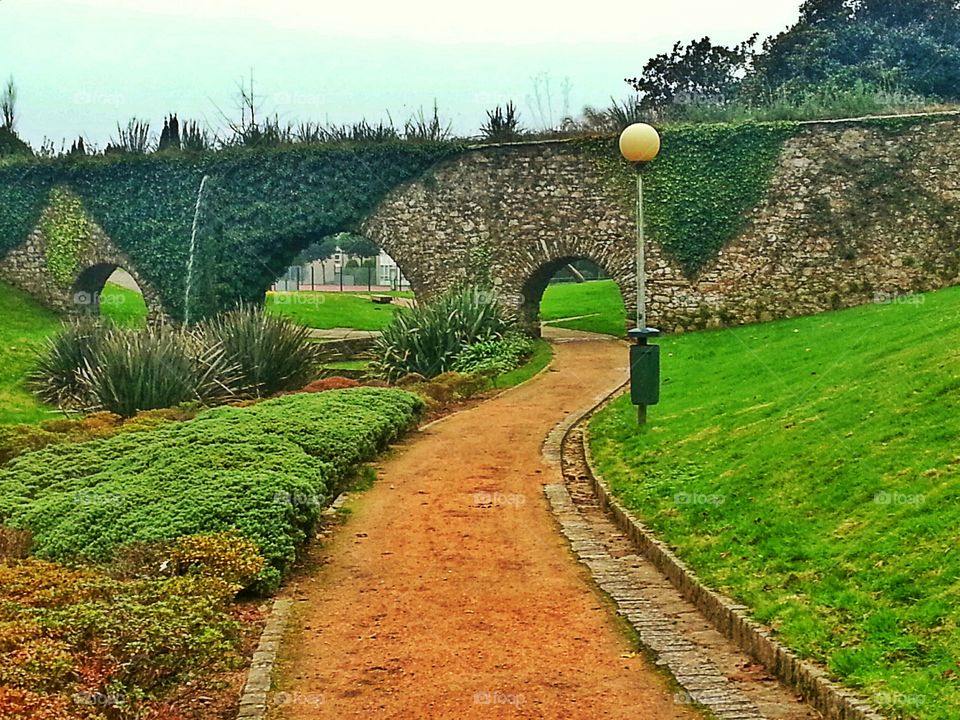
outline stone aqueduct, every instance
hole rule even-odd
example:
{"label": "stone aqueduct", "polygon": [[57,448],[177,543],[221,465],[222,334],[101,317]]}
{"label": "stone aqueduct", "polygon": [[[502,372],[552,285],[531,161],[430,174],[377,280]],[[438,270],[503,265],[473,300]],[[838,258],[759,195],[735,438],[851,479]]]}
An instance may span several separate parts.
{"label": "stone aqueduct", "polygon": [[[750,322],[813,313],[960,282],[960,256],[955,228],[960,220],[960,119],[949,117],[917,125],[896,138],[868,123],[810,123],[786,142],[763,200],[748,213],[743,232],[694,278],[688,278],[654,238],[649,239],[647,261],[650,323],[671,331]],[[479,147],[441,162],[423,177],[393,190],[365,220],[361,230],[396,259],[419,296],[428,297],[469,276],[481,252],[499,301],[532,328],[538,327],[538,305],[548,280],[564,264],[582,257],[596,262],[616,280],[629,312],[635,310],[634,217],[621,187],[613,187],[602,166],[561,141]],[[78,298],[94,299],[114,267],[123,267],[138,280],[153,318],[164,315],[157,292],[145,281],[134,259],[126,256],[96,227],[70,294],[46,279],[45,239],[39,227],[19,246],[0,258],[0,278],[27,290],[55,309],[69,310]],[[885,191],[883,182],[866,182],[858,175],[865,164],[898,180],[901,186],[895,197]]]}

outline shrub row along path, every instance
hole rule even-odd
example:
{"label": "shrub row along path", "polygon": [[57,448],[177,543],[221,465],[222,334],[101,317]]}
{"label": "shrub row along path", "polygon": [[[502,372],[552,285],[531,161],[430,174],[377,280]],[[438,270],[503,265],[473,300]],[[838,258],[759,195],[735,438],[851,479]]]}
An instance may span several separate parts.
{"label": "shrub row along path", "polygon": [[[286,647],[279,700],[286,718],[458,718],[522,717],[675,720],[701,717],[695,710],[674,701],[676,691],[637,649],[562,537],[544,497],[543,485],[558,481],[560,471],[546,464],[540,452],[545,436],[568,415],[589,406],[625,380],[626,348],[622,343],[592,335],[590,340],[556,343],[552,368],[531,382],[476,407],[443,420],[416,434],[378,467],[378,483],[353,504],[353,514],[325,548],[323,569],[289,587],[297,609]],[[576,333],[550,330],[552,336]]]}

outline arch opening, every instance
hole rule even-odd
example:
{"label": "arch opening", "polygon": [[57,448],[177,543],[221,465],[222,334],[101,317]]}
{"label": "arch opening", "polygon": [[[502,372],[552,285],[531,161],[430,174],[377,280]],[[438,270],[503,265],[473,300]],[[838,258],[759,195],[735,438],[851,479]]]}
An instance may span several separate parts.
{"label": "arch opening", "polygon": [[300,292],[323,291],[377,292],[411,290],[411,284],[397,260],[375,242],[364,236],[353,233],[339,233],[311,243],[290,260],[290,264],[272,283],[272,292]]}
{"label": "arch opening", "polygon": [[627,313],[623,285],[615,279],[600,265],[587,256],[565,256],[546,262],[529,276],[522,287],[522,302],[519,319],[522,325],[536,336],[540,336],[544,328],[552,327],[600,333],[623,337],[627,328]]}
{"label": "arch opening", "polygon": [[71,290],[71,305],[73,314],[107,318],[117,325],[127,327],[141,327],[146,325],[150,313],[141,286],[131,273],[115,263],[100,263],[84,269],[77,277]]}

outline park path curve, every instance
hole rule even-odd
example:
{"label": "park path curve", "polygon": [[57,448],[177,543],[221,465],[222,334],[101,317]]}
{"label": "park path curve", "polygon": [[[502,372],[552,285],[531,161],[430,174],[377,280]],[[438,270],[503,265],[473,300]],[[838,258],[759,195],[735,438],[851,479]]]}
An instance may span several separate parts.
{"label": "park path curve", "polygon": [[551,368],[532,381],[483,404],[435,423],[410,437],[378,466],[378,482],[352,505],[352,514],[324,550],[324,565],[315,573],[292,584],[287,592],[296,602],[295,620],[289,630],[280,685],[281,716],[293,720],[324,718],[510,718],[686,720],[700,716],[691,707],[675,703],[671,682],[641,654],[559,532],[542,487],[559,480],[559,470],[542,459],[542,441],[556,425],[621,385],[626,375],[626,345],[614,340],[554,330],[555,355]]}

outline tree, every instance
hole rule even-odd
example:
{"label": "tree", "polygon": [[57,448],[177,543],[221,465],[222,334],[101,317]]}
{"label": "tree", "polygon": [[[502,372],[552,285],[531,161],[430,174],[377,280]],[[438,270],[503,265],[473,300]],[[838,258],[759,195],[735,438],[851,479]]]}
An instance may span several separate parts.
{"label": "tree", "polygon": [[182,146],[179,121],[176,114],[171,114],[165,121],[159,140],[157,150],[162,151],[170,149],[175,150],[180,150]]}
{"label": "tree", "polygon": [[[338,249],[337,236],[328,236],[317,242],[313,242],[296,257],[291,265],[306,265],[316,261],[323,261],[329,259]],[[326,285],[325,264],[321,263],[321,271],[322,283]]]}
{"label": "tree", "polygon": [[641,109],[662,113],[670,107],[685,103],[725,104],[736,98],[742,78],[748,73],[751,67],[757,35],[753,36],[746,41],[732,47],[715,45],[708,36],[685,45],[678,41],[669,53],[656,55],[648,61],[639,77],[625,79],[636,91]]}
{"label": "tree", "polygon": [[33,152],[29,145],[20,138],[15,131],[14,127],[16,123],[16,108],[17,92],[13,77],[11,75],[0,91],[0,157],[19,155],[32,155]]}
{"label": "tree", "polygon": [[0,128],[12,132],[15,130],[17,91],[12,74],[0,92]]}
{"label": "tree", "polygon": [[346,254],[356,257],[367,258],[379,255],[380,249],[375,243],[364,237],[348,233],[344,233],[336,237],[339,248]]}
{"label": "tree", "polygon": [[807,0],[801,7],[799,21],[786,31],[765,41],[755,61],[755,71],[747,84],[750,97],[759,102],[772,93],[791,95],[824,86],[849,87],[858,82],[877,88],[902,90],[924,96],[952,100],[960,99],[960,4],[955,0]]}

